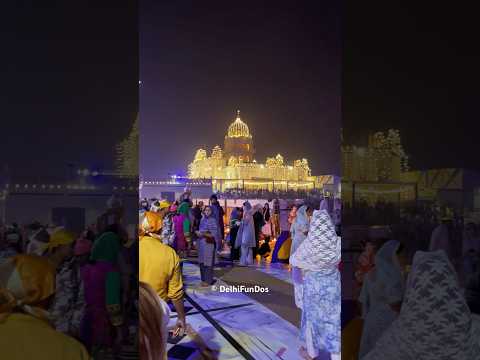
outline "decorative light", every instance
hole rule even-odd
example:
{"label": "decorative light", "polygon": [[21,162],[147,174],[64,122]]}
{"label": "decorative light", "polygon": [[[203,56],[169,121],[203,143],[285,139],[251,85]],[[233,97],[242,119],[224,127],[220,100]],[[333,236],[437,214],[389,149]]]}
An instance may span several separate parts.
{"label": "decorative light", "polygon": [[237,115],[235,120],[229,127],[227,133],[227,138],[249,138],[253,137],[250,134],[248,126],[241,120],[240,115],[240,110],[237,110]]}

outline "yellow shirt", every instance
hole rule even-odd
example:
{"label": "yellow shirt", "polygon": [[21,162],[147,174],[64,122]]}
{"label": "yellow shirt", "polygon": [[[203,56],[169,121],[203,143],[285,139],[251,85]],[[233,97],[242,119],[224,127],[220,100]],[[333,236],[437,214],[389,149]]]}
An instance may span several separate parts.
{"label": "yellow shirt", "polygon": [[89,360],[90,358],[84,346],[74,339],[56,331],[49,324],[42,320],[29,315],[18,313],[14,313],[9,316],[6,321],[0,324],[0,347],[2,355],[0,357],[3,359],[28,360],[32,359],[39,360]]}
{"label": "yellow shirt", "polygon": [[183,296],[183,285],[182,276],[180,268],[180,259],[174,250],[170,247],[164,244],[159,240],[148,236],[140,237],[139,248],[139,280],[148,284],[152,287],[163,301],[174,300],[180,300]]}

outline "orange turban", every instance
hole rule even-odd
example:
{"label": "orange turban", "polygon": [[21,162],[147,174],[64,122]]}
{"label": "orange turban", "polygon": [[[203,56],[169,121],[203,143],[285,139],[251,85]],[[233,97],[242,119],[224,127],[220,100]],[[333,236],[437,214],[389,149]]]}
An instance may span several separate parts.
{"label": "orange turban", "polygon": [[145,212],[143,216],[143,220],[140,225],[140,230],[143,235],[147,233],[155,233],[159,231],[162,227],[162,219],[160,215],[157,213],[149,211]]}

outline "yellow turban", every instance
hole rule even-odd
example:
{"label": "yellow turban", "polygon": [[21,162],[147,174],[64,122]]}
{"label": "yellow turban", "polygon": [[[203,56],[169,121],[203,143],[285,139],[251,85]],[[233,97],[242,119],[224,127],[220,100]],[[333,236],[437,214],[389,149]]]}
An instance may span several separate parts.
{"label": "yellow turban", "polygon": [[34,255],[17,255],[9,259],[0,265],[0,271],[3,276],[0,276],[0,323],[4,321],[15,309],[19,309],[26,313],[46,320],[48,317],[48,313],[40,303],[55,293],[55,268],[46,258]]}
{"label": "yellow turban", "polygon": [[170,205],[170,203],[166,200],[163,200],[159,201],[155,201],[152,205],[150,209],[150,211],[157,212],[169,207]]}
{"label": "yellow turban", "polygon": [[160,215],[157,213],[148,211],[144,213],[142,223],[141,221],[140,227],[141,235],[143,235],[147,233],[154,233],[159,231],[162,227],[162,219]]}
{"label": "yellow turban", "polygon": [[159,209],[162,210],[169,207],[170,205],[170,204],[167,200],[163,200],[160,202]]}
{"label": "yellow turban", "polygon": [[49,242],[44,247],[50,251],[59,246],[71,244],[75,241],[75,237],[74,234],[63,229],[61,229],[52,233],[50,236]]}

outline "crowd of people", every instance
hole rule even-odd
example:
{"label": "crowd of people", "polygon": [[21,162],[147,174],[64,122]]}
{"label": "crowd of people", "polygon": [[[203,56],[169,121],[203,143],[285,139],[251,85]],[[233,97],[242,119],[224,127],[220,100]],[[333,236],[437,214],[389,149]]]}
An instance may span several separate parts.
{"label": "crowd of people", "polygon": [[137,298],[138,287],[134,269],[137,265],[136,238],[129,235],[123,223],[123,207],[120,200],[112,197],[105,212],[91,225],[79,234],[66,227],[36,222],[25,226],[14,224],[2,227],[0,242],[0,346],[6,359],[67,359],[71,360],[104,359],[125,359],[134,356],[137,340],[138,319]]}
{"label": "crowd of people", "polygon": [[323,196],[323,192],[318,189],[306,189],[304,190],[300,189],[292,190],[294,189],[284,190],[279,189],[273,190],[269,190],[261,189],[257,190],[249,189],[229,189],[224,191],[218,192],[217,195],[225,199],[255,199],[303,199],[310,198],[314,197],[319,198]]}
{"label": "crowd of people", "polygon": [[[178,200],[172,203],[165,200],[152,199],[140,201],[139,228],[139,271],[140,291],[139,295],[140,311],[140,354],[147,359],[167,359],[167,339],[173,339],[177,342],[187,334],[197,346],[203,359],[216,359],[216,353],[205,344],[203,340],[186,322],[184,303],[185,293],[182,270],[183,260],[196,253],[201,274],[202,286],[210,286],[213,282],[213,268],[218,249],[222,244],[224,212],[215,195],[211,197],[209,206],[197,203],[194,207],[190,192],[186,191]],[[175,311],[177,320],[174,326],[167,330],[170,311]]]}
{"label": "crowd of people", "polygon": [[475,221],[466,221],[451,209],[431,205],[405,209],[398,222],[365,233],[362,250],[355,267],[355,279],[358,290],[356,299],[360,314],[347,324],[343,331],[342,354],[347,360],[406,359],[476,359],[480,353],[480,323],[476,315],[480,310],[480,238]]}
{"label": "crowd of people", "polygon": [[[140,203],[140,258],[139,277],[141,286],[140,307],[144,303],[158,318],[156,323],[161,324],[155,332],[152,325],[148,325],[152,318],[146,319],[144,325],[140,324],[140,339],[141,353],[155,355],[151,358],[161,358],[165,356],[167,339],[181,337],[187,334],[197,339],[204,358],[212,358],[214,353],[186,323],[183,301],[184,295],[182,264],[185,259],[193,260],[195,255],[200,269],[200,287],[210,287],[214,282],[214,267],[220,261],[226,261],[231,266],[251,266],[257,261],[268,258],[273,263],[291,264],[296,296],[292,300],[302,312],[300,338],[304,345],[300,350],[301,357],[312,360],[324,353],[329,353],[333,359],[340,357],[340,318],[341,306],[340,267],[341,247],[339,235],[341,210],[339,201],[310,199],[286,206],[278,200],[253,205],[247,200],[242,206],[224,210],[215,194],[210,197],[208,206],[200,202],[193,204],[190,190],[186,189],[185,193],[177,200],[172,203],[165,200],[145,199]],[[167,331],[168,315],[171,309],[177,313],[177,323]],[[145,319],[149,316],[145,311]]]}

